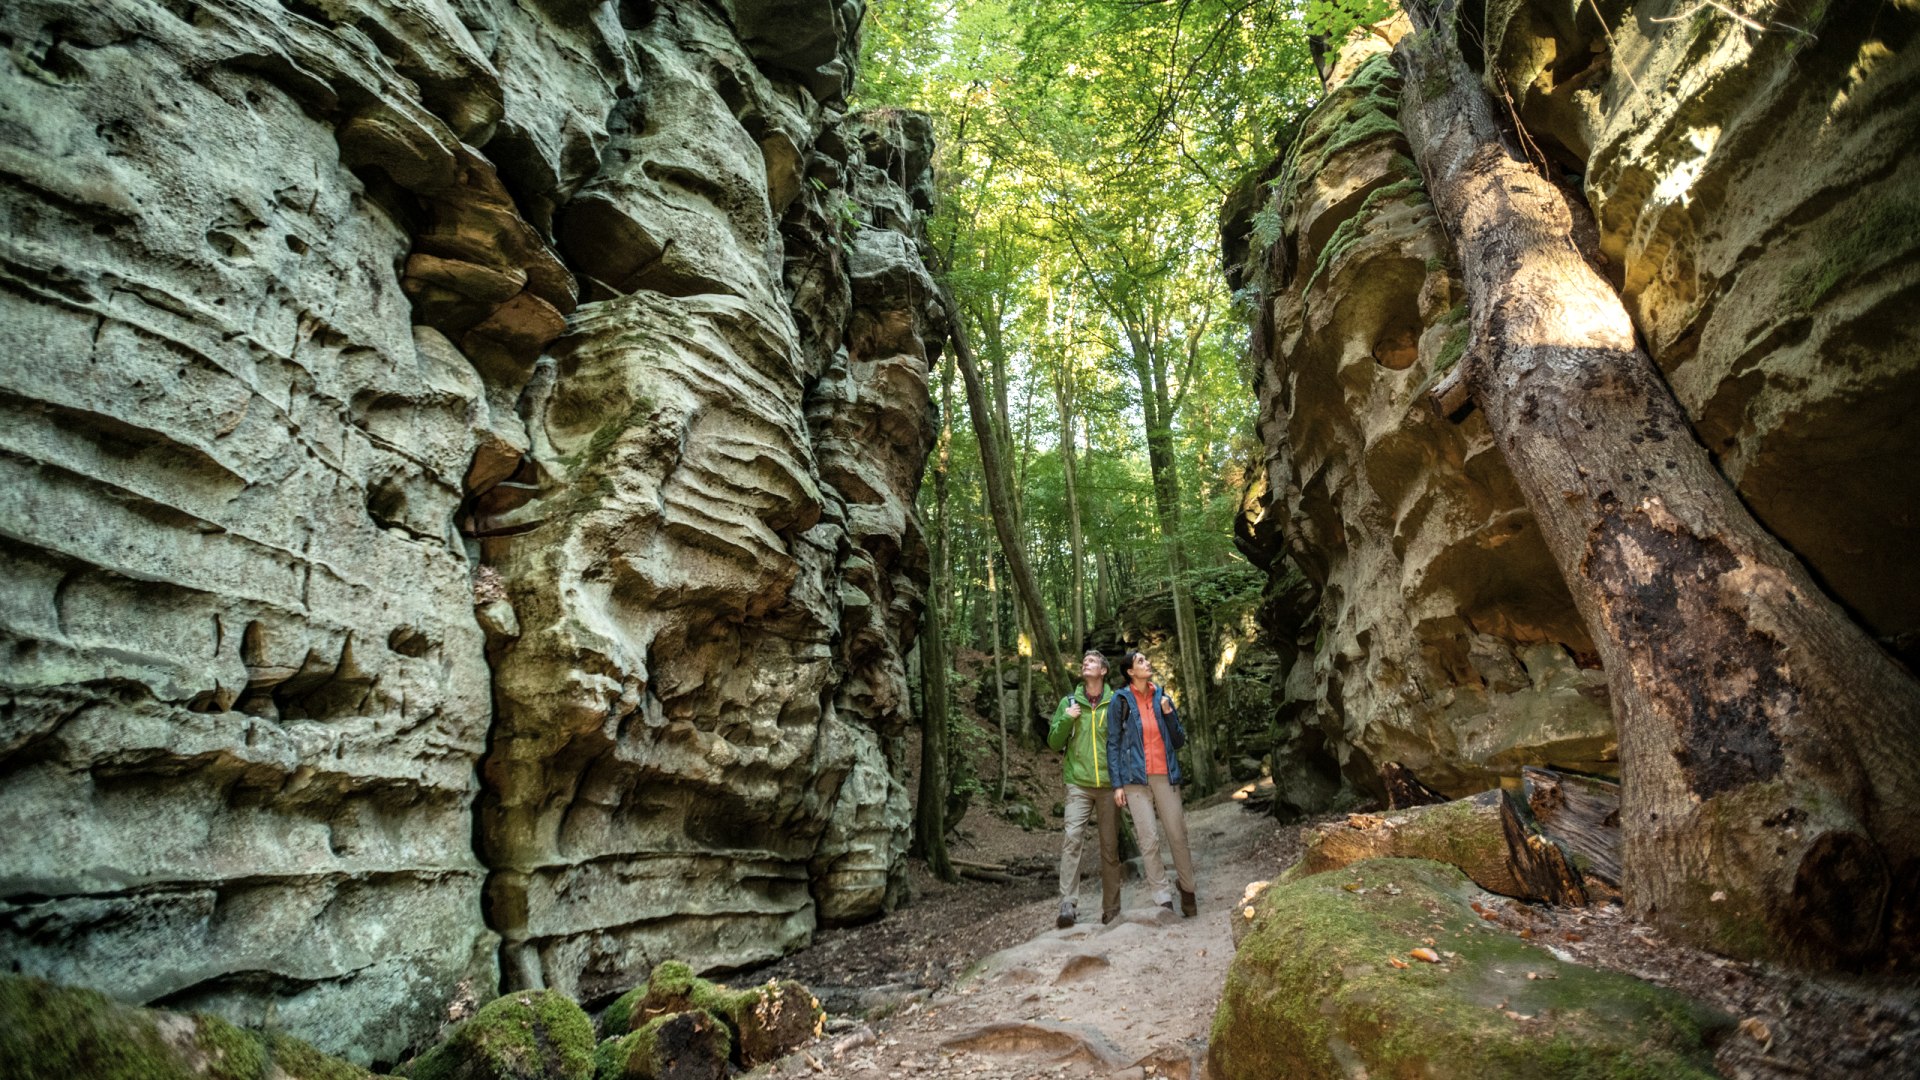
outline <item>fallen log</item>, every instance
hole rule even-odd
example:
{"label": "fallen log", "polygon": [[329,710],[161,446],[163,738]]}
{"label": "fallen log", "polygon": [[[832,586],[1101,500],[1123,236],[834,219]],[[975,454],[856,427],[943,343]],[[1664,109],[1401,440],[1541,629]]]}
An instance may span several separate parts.
{"label": "fallen log", "polygon": [[1308,835],[1305,855],[1281,880],[1291,880],[1340,868],[1370,858],[1397,857],[1430,859],[1457,866],[1483,888],[1509,896],[1524,896],[1523,886],[1510,865],[1501,819],[1500,792],[1495,790],[1462,799],[1383,814],[1352,814],[1344,821],[1321,826]]}
{"label": "fallen log", "polygon": [[[1618,825],[1618,787],[1610,782],[1527,766],[1518,791],[1493,790],[1462,799],[1379,814],[1351,814],[1345,821],[1321,826],[1308,836],[1305,856],[1282,878],[1289,881],[1377,857],[1427,858],[1457,866],[1484,889],[1520,899],[1576,905],[1619,896],[1620,836]],[[1398,770],[1417,784],[1410,771]]]}

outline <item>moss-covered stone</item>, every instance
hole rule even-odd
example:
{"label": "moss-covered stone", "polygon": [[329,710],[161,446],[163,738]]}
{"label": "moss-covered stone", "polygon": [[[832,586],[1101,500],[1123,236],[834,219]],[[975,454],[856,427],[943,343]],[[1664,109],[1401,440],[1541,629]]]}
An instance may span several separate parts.
{"label": "moss-covered stone", "polygon": [[[1557,961],[1551,954],[1483,924],[1468,903],[1485,895],[1452,866],[1424,860],[1380,859],[1271,887],[1256,900],[1253,927],[1236,954],[1211,1032],[1212,1073],[1221,1080],[1344,1077],[1362,1068],[1376,1076],[1520,1078],[1665,1078],[1713,1076],[1709,1044],[1731,1021],[1679,995],[1630,977]],[[1432,938],[1444,962],[1391,965]]]}
{"label": "moss-covered stone", "polygon": [[633,1032],[602,1043],[596,1053],[596,1080],[716,1080],[725,1075],[733,1047],[728,1026],[719,1018],[704,1009],[654,1016]]}
{"label": "moss-covered stone", "polygon": [[280,1034],[265,1035],[239,1027],[217,1017],[137,1008],[89,990],[57,987],[37,979],[0,977],[0,1080],[29,1080],[52,1077],[85,1077],[91,1080],[254,1080],[274,1073],[290,1080],[365,1080],[373,1075],[364,1069],[321,1053],[303,1042]]}
{"label": "moss-covered stone", "polygon": [[412,1080],[586,1080],[595,1070],[595,1043],[592,1023],[577,1003],[556,991],[519,991],[494,1000],[461,1025],[443,1043],[405,1065],[400,1072]]}
{"label": "moss-covered stone", "polygon": [[774,981],[737,991],[698,977],[687,963],[669,960],[656,966],[647,982],[619,997],[601,1016],[601,1032],[610,1036],[637,1029],[659,1016],[702,1009],[721,1019],[730,1031],[737,1061],[747,1066],[773,1060],[817,1034],[825,1017],[816,1000],[803,984],[793,981]]}

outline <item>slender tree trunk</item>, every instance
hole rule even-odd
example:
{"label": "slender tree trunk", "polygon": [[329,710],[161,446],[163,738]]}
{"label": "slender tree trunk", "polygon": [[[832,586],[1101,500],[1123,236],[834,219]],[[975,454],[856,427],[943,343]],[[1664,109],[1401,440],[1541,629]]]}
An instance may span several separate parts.
{"label": "slender tree trunk", "polygon": [[1074,648],[1078,650],[1087,648],[1087,624],[1085,600],[1084,545],[1080,510],[1077,493],[1077,471],[1074,418],[1076,389],[1074,374],[1063,357],[1056,396],[1060,414],[1060,443],[1068,524],[1069,555],[1071,563],[1069,604],[1071,614]]}
{"label": "slender tree trunk", "polygon": [[1150,347],[1137,344],[1135,364],[1146,418],[1148,453],[1158,523],[1167,555],[1169,583],[1174,605],[1179,686],[1178,698],[1189,739],[1196,789],[1202,793],[1214,791],[1219,783],[1214,758],[1214,740],[1206,696],[1206,665],[1200,644],[1184,546],[1180,533],[1179,483],[1172,443],[1171,410],[1165,377],[1156,370],[1153,358],[1137,355]]}
{"label": "slender tree trunk", "polygon": [[1584,202],[1542,177],[1514,148],[1460,52],[1448,2],[1437,22],[1409,3],[1418,32],[1401,40],[1394,57],[1405,77],[1401,117],[1441,219],[1457,245],[1469,295],[1473,344],[1458,366],[1459,384],[1484,413],[1603,658],[1620,739],[1625,890],[1631,908],[1681,936],[1742,956],[1790,956],[1813,964],[1914,963],[1920,923],[1920,685],[1817,588],[1798,561],[1753,519],[1707,454],[1636,334],[1622,302],[1589,259],[1596,231]]}
{"label": "slender tree trunk", "polygon": [[1105,551],[1098,551],[1095,555],[1096,582],[1095,587],[1095,621],[1103,626],[1108,624],[1114,619],[1113,606],[1113,592],[1110,554]]}
{"label": "slender tree trunk", "polygon": [[977,433],[992,520],[1021,604],[1025,606],[1039,637],[1038,650],[1055,696],[1065,696],[1069,683],[1057,653],[1057,642],[1020,540],[1004,466],[988,411],[986,396],[966,335],[959,308],[943,285],[940,293],[949,318],[953,348],[966,386],[970,415]]}
{"label": "slender tree trunk", "polygon": [[1004,803],[1006,796],[1006,778],[1008,759],[1007,720],[1005,705],[1002,659],[1003,641],[997,580],[992,557],[989,555],[987,566],[988,602],[991,614],[991,664],[992,709],[1000,734],[999,773],[997,800]]}
{"label": "slender tree trunk", "polygon": [[[1024,742],[1030,743],[1033,725],[1035,682],[1032,671],[1032,659],[1027,648],[1019,650],[1018,713]],[[1028,646],[1033,646],[1035,634],[1024,617],[1019,620],[1019,641]]]}
{"label": "slender tree trunk", "polygon": [[951,529],[948,511],[948,479],[952,433],[951,410],[952,358],[943,360],[941,375],[941,426],[934,472],[935,506],[931,579],[924,609],[922,633],[919,638],[924,710],[922,715],[921,766],[914,820],[914,846],[938,879],[949,882],[958,880],[946,848],[946,806],[950,781],[947,767],[950,720],[948,640],[945,616],[951,596]]}

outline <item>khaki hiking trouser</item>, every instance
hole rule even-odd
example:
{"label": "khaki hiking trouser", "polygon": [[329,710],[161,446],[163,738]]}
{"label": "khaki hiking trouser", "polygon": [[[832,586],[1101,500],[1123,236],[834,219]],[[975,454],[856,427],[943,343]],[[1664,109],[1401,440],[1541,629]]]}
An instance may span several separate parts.
{"label": "khaki hiking trouser", "polygon": [[1170,904],[1174,898],[1168,888],[1160,852],[1162,838],[1171,850],[1179,888],[1188,892],[1195,892],[1195,879],[1188,843],[1182,803],[1179,790],[1170,784],[1166,774],[1148,775],[1146,785],[1125,784],[1126,807],[1131,816],[1140,848],[1143,874],[1156,904]]}
{"label": "khaki hiking trouser", "polygon": [[1077,903],[1082,853],[1090,816],[1097,828],[1101,868],[1103,919],[1120,911],[1122,867],[1118,857],[1119,843],[1118,808],[1113,805],[1110,789],[1085,787],[1069,784],[1066,788],[1065,811],[1065,833],[1059,869],[1059,895],[1061,900]]}

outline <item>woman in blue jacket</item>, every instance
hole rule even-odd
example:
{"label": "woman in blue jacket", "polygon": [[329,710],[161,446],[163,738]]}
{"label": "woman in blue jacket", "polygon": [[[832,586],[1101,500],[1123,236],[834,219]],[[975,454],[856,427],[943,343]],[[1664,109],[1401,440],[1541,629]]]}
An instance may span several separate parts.
{"label": "woman in blue jacket", "polygon": [[1122,666],[1129,684],[1113,694],[1107,725],[1108,762],[1116,805],[1129,810],[1141,851],[1143,871],[1156,903],[1171,910],[1173,904],[1160,854],[1160,839],[1164,837],[1173,857],[1183,916],[1197,914],[1196,887],[1178,784],[1182,782],[1176,752],[1184,743],[1184,731],[1175,705],[1151,679],[1151,665],[1144,653],[1129,651]]}

